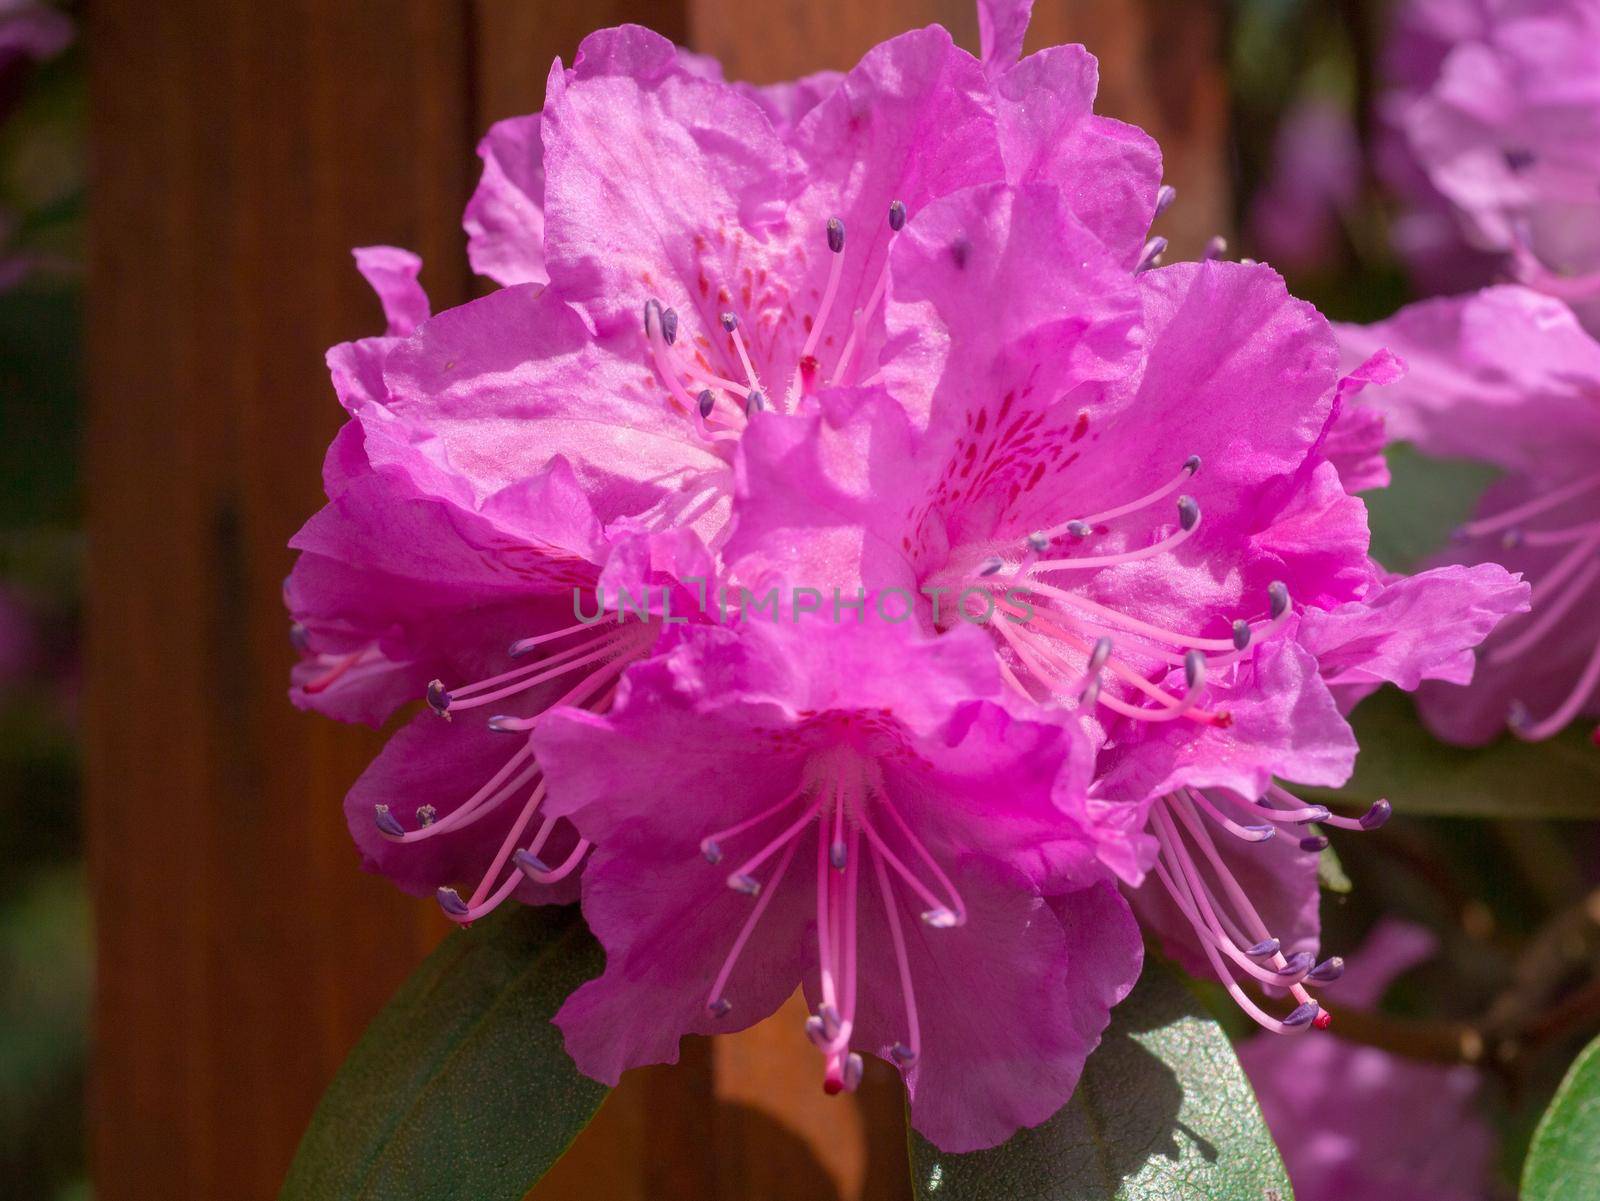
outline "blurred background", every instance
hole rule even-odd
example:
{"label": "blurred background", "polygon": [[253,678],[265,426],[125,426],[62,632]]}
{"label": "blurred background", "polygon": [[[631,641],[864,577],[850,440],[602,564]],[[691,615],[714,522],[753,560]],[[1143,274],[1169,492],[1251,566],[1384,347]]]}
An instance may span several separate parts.
{"label": "blurred background", "polygon": [[[285,540],[319,502],[319,462],[340,417],[320,361],[328,344],[377,331],[380,314],[348,259],[351,246],[387,242],[419,250],[436,309],[472,296],[458,218],[476,177],[475,140],[493,119],[538,108],[548,64],[596,26],[636,19],[724,61],[729,77],[766,81],[852,63],[872,42],[937,19],[975,49],[976,21],[966,0],[784,1],[760,12],[731,0],[374,0],[370,3],[165,0],[48,4],[0,0],[0,1197],[32,1199],[271,1197],[321,1090],[368,1019],[445,928],[435,913],[358,871],[338,802],[381,737],[294,712],[284,697],[291,654],[277,588],[290,562]],[[1340,320],[1375,320],[1418,293],[1394,247],[1412,232],[1378,172],[1382,149],[1372,116],[1388,13],[1378,0],[1038,0],[1029,46],[1081,40],[1102,59],[1101,112],[1141,124],[1162,142],[1179,200],[1162,221],[1175,258],[1196,257],[1212,235],[1281,269],[1294,290]],[[1329,881],[1326,947],[1356,947],[1381,914],[1402,914],[1438,935],[1440,955],[1404,978],[1357,1037],[1450,1059],[1465,1021],[1515,1011],[1519,1038],[1497,1046],[1475,1103],[1495,1132],[1499,1179],[1513,1181],[1530,1130],[1578,1042],[1600,1022],[1597,829],[1587,823],[1406,817],[1379,836],[1335,840],[1348,881]],[[906,1194],[899,1089],[884,1072],[854,1099],[823,1101],[788,1014],[744,1034],[688,1047],[680,1067],[634,1073],[538,1193],[540,1197],[896,1198]],[[1405,482],[1374,514],[1397,561],[1417,555]]]}

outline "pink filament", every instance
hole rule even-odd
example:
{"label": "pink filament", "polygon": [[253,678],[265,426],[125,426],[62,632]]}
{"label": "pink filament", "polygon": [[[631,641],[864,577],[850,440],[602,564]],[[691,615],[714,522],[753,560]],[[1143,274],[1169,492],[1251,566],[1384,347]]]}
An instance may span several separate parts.
{"label": "pink filament", "polygon": [[1476,537],[1511,528],[1529,518],[1550,510],[1600,485],[1600,471],[1570,482],[1543,495],[1491,517],[1467,523],[1461,527],[1462,533],[1470,537]]}
{"label": "pink filament", "polygon": [[1077,558],[1045,559],[1034,562],[1031,571],[1052,571],[1074,569],[1098,569],[1146,559],[1171,551],[1188,539],[1200,526],[1198,519],[1194,524],[1177,532],[1158,542],[1146,547],[1121,553]]}
{"label": "pink filament", "polygon": [[1156,489],[1125,504],[1084,517],[1070,520],[1040,531],[1046,537],[1053,538],[1065,532],[1074,520],[1090,526],[1119,517],[1143,508],[1169,495],[1195,474],[1186,464],[1175,477]]}
{"label": "pink filament", "polygon": [[1600,560],[1589,564],[1556,599],[1547,602],[1534,614],[1526,629],[1516,637],[1489,652],[1487,662],[1498,665],[1514,660],[1537,643],[1556,627],[1577,602],[1585,597],[1600,575]]}
{"label": "pink filament", "polygon": [[873,862],[894,948],[908,1028],[907,1045],[915,1059],[920,1054],[920,1027],[906,945],[901,923],[897,898],[894,894],[882,857],[874,851]]}
{"label": "pink filament", "polygon": [[1545,718],[1531,725],[1521,728],[1513,727],[1513,731],[1518,737],[1528,741],[1540,741],[1557,733],[1576,717],[1600,684],[1600,641],[1597,641],[1587,663],[1576,684],[1556,710]]}
{"label": "pink filament", "polygon": [[723,997],[723,991],[749,939],[784,878],[798,846],[798,842],[791,842],[780,858],[771,878],[758,895],[750,912],[742,926],[715,979],[708,997],[708,1006],[713,1005]]}

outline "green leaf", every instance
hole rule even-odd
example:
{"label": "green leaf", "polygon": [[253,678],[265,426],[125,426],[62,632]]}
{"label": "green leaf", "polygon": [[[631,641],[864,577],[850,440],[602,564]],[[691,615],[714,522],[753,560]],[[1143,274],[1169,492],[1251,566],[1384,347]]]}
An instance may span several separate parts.
{"label": "green leaf", "polygon": [[1409,698],[1395,689],[1383,689],[1362,703],[1351,718],[1361,749],[1351,782],[1337,790],[1296,789],[1305,798],[1363,804],[1386,796],[1401,815],[1537,818],[1600,818],[1600,758],[1590,740],[1589,728],[1579,723],[1552,740],[1528,744],[1507,735],[1485,748],[1458,748],[1439,742],[1422,725]]}
{"label": "green leaf", "polygon": [[946,1155],[913,1133],[911,1140],[913,1183],[918,1201],[1184,1201],[1291,1201],[1292,1194],[1283,1164],[1226,1035],[1169,967],[1149,959],[1134,993],[1113,1011],[1111,1024],[1069,1103],[1044,1125],[1020,1132],[1000,1148],[966,1155]]}
{"label": "green leaf", "polygon": [[1427,458],[1404,444],[1390,447],[1386,453],[1392,479],[1390,486],[1361,495],[1367,505],[1372,536],[1371,554],[1390,571],[1412,572],[1428,557],[1445,546],[1453,530],[1469,518],[1483,489],[1497,476],[1495,470],[1474,462]]}
{"label": "green leaf", "polygon": [[1535,1132],[1523,1173],[1521,1201],[1591,1201],[1600,1195],[1600,1038],[1588,1045],[1570,1069]]}
{"label": "green leaf", "polygon": [[1334,848],[1330,845],[1319,852],[1318,869],[1319,884],[1322,890],[1339,895],[1349,894],[1353,890],[1353,886]]}
{"label": "green leaf", "polygon": [[453,933],[410,977],[370,1026],[326,1092],[299,1147],[279,1201],[519,1201],[586,1125],[606,1094],[605,1087],[580,1075],[566,1055],[551,1016],[574,987],[599,972],[603,956],[575,908],[506,906],[471,929]]}

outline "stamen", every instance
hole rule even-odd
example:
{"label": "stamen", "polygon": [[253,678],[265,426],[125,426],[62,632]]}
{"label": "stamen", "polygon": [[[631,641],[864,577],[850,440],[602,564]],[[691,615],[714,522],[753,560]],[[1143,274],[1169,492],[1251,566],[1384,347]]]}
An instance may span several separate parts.
{"label": "stamen", "polygon": [[1158,190],[1153,217],[1159,217],[1170,207],[1175,200],[1177,195],[1176,189],[1172,185],[1162,184]]}
{"label": "stamen", "polygon": [[1344,829],[1368,831],[1377,829],[1384,825],[1392,815],[1392,804],[1386,799],[1379,799],[1371,805],[1367,811],[1358,818],[1348,818],[1332,815],[1322,820],[1322,824]]}
{"label": "stamen", "polygon": [[1134,274],[1141,274],[1153,269],[1159,265],[1162,256],[1168,247],[1168,239],[1161,236],[1156,236],[1149,239],[1145,244],[1138,262],[1134,269]]}
{"label": "stamen", "polygon": [[714,980],[708,998],[707,1007],[713,1017],[723,1017],[732,1009],[732,1003],[722,994],[744,948],[782,881],[796,852],[798,842],[791,842],[781,856],[773,873],[769,886],[758,898],[747,917]]}
{"label": "stamen", "polygon": [[[470,798],[450,814],[419,829],[394,835],[390,830],[399,824],[389,813],[389,806],[375,806],[375,823],[384,835],[406,843],[420,841],[474,823],[538,776],[541,771],[537,763],[530,764],[521,774],[511,779],[517,768],[532,757],[531,746],[524,745]],[[382,816],[376,812],[380,808],[385,812]]]}
{"label": "stamen", "polygon": [[1191,455],[1184,463],[1178,475],[1158,488],[1125,504],[1041,531],[1043,535],[1052,538],[1062,532],[1070,532],[1068,526],[1080,525],[1091,529],[1095,525],[1142,509],[1168,496],[1197,473],[1202,463],[1198,455]]}
{"label": "stamen", "polygon": [[794,839],[819,813],[823,801],[820,797],[805,812],[728,876],[728,885],[735,890],[754,896],[760,892],[761,884],[751,873],[770,857]]}
{"label": "stamen", "polygon": [[[917,837],[897,808],[886,795],[878,793],[879,808],[889,815],[903,836],[949,897],[951,904],[944,912],[955,918],[951,925],[964,925],[967,919],[967,910],[961,895],[941,866]],[[924,919],[937,928],[945,928],[941,922],[924,915]],[[892,865],[895,859],[891,856],[890,861]]]}
{"label": "stamen", "polygon": [[895,1044],[891,1054],[902,1068],[910,1066],[919,1057],[920,1029],[908,956],[897,903],[882,857],[874,853],[873,864],[885,910],[895,955],[902,996],[905,1006],[907,1030],[907,1044]]}
{"label": "stamen", "polygon": [[[876,311],[885,291],[889,272],[889,250],[886,250],[882,267],[875,285],[865,305],[854,314],[850,332],[832,376],[833,383],[848,386],[852,381],[849,372],[855,350],[870,317]],[[888,222],[891,235],[888,249],[892,249],[894,237],[904,226],[907,214],[906,208],[903,202],[896,200],[889,205]]]}
{"label": "stamen", "polygon": [[1508,720],[1512,731],[1517,737],[1526,741],[1538,741],[1556,734],[1578,715],[1600,684],[1600,641],[1597,641],[1586,665],[1574,686],[1559,706],[1544,719],[1535,721],[1521,702],[1513,702]]}
{"label": "stamen", "polygon": [[1469,538],[1497,532],[1517,525],[1529,518],[1546,512],[1582,495],[1600,485],[1600,471],[1568,483],[1541,496],[1491,517],[1466,523],[1459,527],[1459,533]]}
{"label": "stamen", "polygon": [[[1274,783],[1268,787],[1267,794],[1255,802],[1270,820],[1281,823],[1304,824],[1332,822],[1332,814],[1325,805],[1307,805]],[[1274,802],[1286,803],[1290,808],[1283,808]]]}
{"label": "stamen", "polygon": [[[1159,859],[1155,865],[1158,876],[1199,937],[1199,946],[1211,964],[1217,977],[1242,1010],[1264,1028],[1274,1032],[1287,1033],[1304,1026],[1304,1022],[1279,1021],[1264,1010],[1243,990],[1223,962],[1221,948],[1229,944],[1219,930],[1203,919],[1194,906],[1195,901],[1204,901],[1204,890],[1190,887],[1198,884],[1198,877],[1186,878],[1185,872],[1197,870],[1181,850],[1181,843],[1162,808],[1158,806],[1154,813],[1158,840],[1180,870],[1176,880]],[[1242,970],[1264,982],[1277,983],[1276,973],[1260,968],[1246,958],[1229,956]],[[1304,989],[1298,984],[1291,989],[1304,993]],[[1212,921],[1216,920],[1217,914],[1208,908]],[[1265,941],[1251,950],[1265,946]]]}
{"label": "stamen", "polygon": [[1223,259],[1226,255],[1228,248],[1228,241],[1220,235],[1214,235],[1208,241],[1203,253],[1203,261],[1215,261]]}
{"label": "stamen", "polygon": [[1236,837],[1249,842],[1263,842],[1275,836],[1277,829],[1274,825],[1244,825],[1227,816],[1219,807],[1210,800],[1205,790],[1196,788],[1185,790],[1185,794],[1206,813]]}
{"label": "stamen", "polygon": [[1587,597],[1596,581],[1600,579],[1600,559],[1592,562],[1554,599],[1540,605],[1525,630],[1512,640],[1490,651],[1486,657],[1490,664],[1501,664],[1512,661],[1539,642],[1543,637],[1558,627],[1563,619],[1578,601]]}
{"label": "stamen", "polygon": [[1198,504],[1190,496],[1182,496],[1178,503],[1180,531],[1150,546],[1124,553],[1076,558],[1041,560],[1032,566],[1035,571],[1070,569],[1096,569],[1145,559],[1168,552],[1191,536],[1199,524],[1201,515]]}
{"label": "stamen", "polygon": [[565,860],[553,869],[545,865],[535,856],[529,855],[524,859],[519,859],[518,865],[526,876],[537,883],[552,884],[560,881],[577,868],[593,844],[589,840],[580,838]]}
{"label": "stamen", "polygon": [[738,317],[730,311],[721,314],[721,323],[725,331],[729,334],[741,364],[746,374],[746,381],[751,393],[760,393],[761,385],[750,358],[740,331]]}
{"label": "stamen", "polygon": [[511,644],[508,650],[509,657],[514,658],[522,657],[545,643],[556,640],[574,633],[593,630],[593,623],[577,622],[570,626],[540,635],[517,640]]}
{"label": "stamen", "polygon": [[702,840],[700,846],[703,855],[713,864],[721,860],[722,854],[719,844],[755,826],[780,812],[791,805],[802,795],[803,789],[797,789],[784,798],[753,816],[724,829],[715,832]]}
{"label": "stamen", "polygon": [[1316,965],[1307,975],[1307,979],[1318,984],[1327,984],[1337,980],[1344,974],[1345,962],[1343,958],[1338,956],[1333,956]]}
{"label": "stamen", "polygon": [[429,682],[425,694],[426,704],[439,716],[448,717],[448,712],[452,699],[451,695],[445,691],[442,681],[436,679]]}
{"label": "stamen", "polygon": [[[1173,838],[1172,844],[1181,859],[1188,858],[1182,842],[1176,839],[1176,828],[1172,824],[1174,814],[1181,820],[1210,865],[1216,877],[1245,923],[1257,938],[1266,939],[1270,934],[1248,895],[1225,865],[1193,807],[1178,803],[1167,806],[1158,805],[1153,813],[1159,837],[1163,827]],[[1311,998],[1303,985],[1295,982],[1289,989],[1298,1001],[1305,1002]],[[1289,966],[1289,961],[1279,953],[1272,962],[1280,970]]]}

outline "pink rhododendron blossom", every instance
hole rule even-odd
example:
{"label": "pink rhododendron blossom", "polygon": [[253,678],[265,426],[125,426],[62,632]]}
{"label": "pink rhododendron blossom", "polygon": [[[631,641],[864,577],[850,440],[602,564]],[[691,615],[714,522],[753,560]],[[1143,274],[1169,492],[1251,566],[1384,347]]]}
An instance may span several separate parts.
{"label": "pink rhododendron blossom", "polygon": [[[546,884],[568,879],[587,847],[547,821],[543,781],[524,744],[535,715],[552,704],[604,708],[622,665],[647,653],[662,621],[593,627],[572,618],[573,597],[646,584],[705,590],[727,529],[737,444],[751,413],[788,414],[820,387],[877,371],[888,250],[910,214],[956,186],[1010,175],[1047,178],[1070,170],[1086,222],[1129,265],[1143,252],[1160,160],[1143,134],[1093,116],[1094,62],[1077,47],[987,71],[936,26],[874,48],[853,71],[762,90],[723,82],[715,66],[636,26],[586,38],[570,70],[555,65],[543,113],[495,126],[484,143],[485,176],[466,216],[472,261],[507,287],[430,319],[414,256],[383,247],[357,253],[389,319],[386,335],[334,348],[328,363],[350,419],[324,463],[329,504],[294,540],[301,557],[286,587],[301,658],[293,699],[337,717],[377,722],[421,694],[450,727],[418,725],[396,738],[349,800],[350,819],[370,865],[438,898],[452,916],[467,921],[513,894],[531,898],[515,867]],[[457,786],[433,769],[442,754],[460,758]],[[1103,206],[1131,178],[1143,202]]]}
{"label": "pink rhododendron blossom", "polygon": [[[513,289],[428,320],[413,255],[378,247],[357,253],[358,264],[380,294],[390,324],[387,335],[337,347],[329,355],[337,391],[352,417],[330,451],[324,474],[330,502],[294,539],[300,557],[285,589],[303,662],[295,669],[295,703],[343,718],[379,722],[403,702],[426,695],[430,709],[397,734],[348,796],[347,815],[367,863],[411,891],[436,895],[450,917],[470,921],[514,894],[527,901],[573,899],[585,843],[541,808],[547,790],[528,743],[530,717],[550,704],[604,705],[623,666],[648,649],[659,627],[654,618],[622,626],[575,621],[574,592],[593,593],[614,551],[642,542],[650,549],[662,535],[626,521],[606,492],[583,493],[567,460],[518,448],[518,425],[474,426],[474,406],[504,395],[503,365],[551,353],[555,372],[582,370],[561,354],[580,355],[586,334],[571,311],[532,287]],[[683,561],[693,564],[694,535],[679,529]],[[654,578],[648,559],[628,569]]]}
{"label": "pink rhododendron blossom", "polygon": [[1499,735],[1509,717],[1513,730],[1525,738],[1546,738],[1580,717],[1600,718],[1600,471],[1600,347],[1561,301],[1525,288],[1504,285],[1461,298],[1425,301],[1373,326],[1340,329],[1348,356],[1359,357],[1379,345],[1390,347],[1410,364],[1409,376],[1371,402],[1383,408],[1391,435],[1437,457],[1480,459],[1505,473],[1483,495],[1474,518],[1462,526],[1440,561],[1461,564],[1505,563],[1532,583],[1532,612],[1504,624],[1483,648],[1469,688],[1429,685],[1420,693],[1424,715],[1435,732],[1454,741],[1479,744]]}
{"label": "pink rhododendron blossom", "polygon": [[[1311,821],[1369,829],[1388,816],[1385,802],[1361,819],[1338,818],[1283,791],[1274,778],[1332,787],[1348,778],[1357,748],[1342,711],[1380,683],[1469,676],[1470,650],[1503,615],[1525,605],[1526,588],[1501,569],[1389,578],[1368,559],[1366,515],[1327,456],[1355,390],[1398,373],[1393,357],[1376,355],[1341,382],[1331,327],[1265,267],[1211,262],[1130,273],[1100,246],[1051,187],[984,185],[937,201],[908,225],[890,260],[887,357],[875,387],[829,392],[799,422],[754,422],[741,447],[738,520],[726,551],[736,570],[781,572],[793,580],[831,574],[914,596],[926,626],[946,630],[981,619],[1012,690],[1033,700],[1091,714],[1100,754],[1090,807],[1097,821],[1139,837],[1110,842],[1108,864],[1149,903],[1158,928],[1187,928],[1190,964],[1207,964],[1269,1029],[1302,1028],[1320,1013],[1305,986],[1330,980],[1336,969],[1316,962],[1316,862],[1323,839],[1293,832]],[[1291,987],[1298,1004],[1286,1019],[1271,1017],[1232,977]],[[1344,467],[1372,481],[1360,454]]]}
{"label": "pink rhododendron blossom", "polygon": [[769,1015],[802,983],[814,1013],[806,1030],[822,1055],[828,1091],[855,1088],[864,1051],[879,1055],[904,1072],[916,1127],[945,1150],[985,1148],[1053,1114],[1067,1099],[1116,1002],[1133,986],[1142,959],[1139,931],[1093,850],[1097,834],[1080,819],[1087,750],[1073,724],[1035,721],[1007,695],[984,637],[972,630],[933,639],[906,623],[817,617],[796,623],[681,628],[656,658],[630,669],[609,714],[557,710],[540,723],[534,743],[551,781],[553,802],[598,847],[583,879],[584,914],[608,952],[605,975],[577,990],[556,1018],[581,1069],[612,1084],[628,1066],[675,1060],[681,1035],[739,1028]]}
{"label": "pink rhododendron blossom", "polygon": [[[472,263],[502,288],[432,316],[413,256],[385,247],[357,252],[389,328],[329,352],[335,389],[350,418],[323,463],[328,503],[294,539],[295,703],[377,724],[410,699],[427,701],[350,791],[346,811],[367,863],[465,923],[505,901],[581,900],[608,964],[558,1015],[575,1061],[598,1079],[675,1055],[680,1036],[754,1022],[803,985],[829,1090],[854,1088],[867,1052],[900,1065],[919,1129],[948,1151],[988,1146],[1058,1110],[1140,964],[1129,898],[1184,960],[1219,976],[1262,1025],[1284,1032],[1326,1023],[1309,990],[1337,978],[1340,961],[1316,959],[1315,822],[1370,828],[1389,811],[1338,819],[1275,783],[1341,784],[1357,753],[1347,708],[1380,684],[1469,679],[1472,648],[1527,590],[1491,564],[1390,577],[1371,562],[1361,489],[1381,485],[1383,421],[1356,394],[1399,375],[1394,356],[1374,352],[1343,377],[1329,325],[1264,266],[1212,262],[1164,267],[1149,223],[1172,196],[1147,136],[1094,114],[1095,61],[1076,46],[1021,56],[1028,4],[982,4],[982,60],[932,26],[874,47],[852,71],[754,89],[637,26],[597,32],[550,74],[544,111],[495,126],[483,144],[484,178],[466,216]],[[726,590],[772,595],[776,624],[715,612]],[[807,591],[832,600],[832,619],[799,620]],[[1240,979],[1291,992],[1284,1005],[1258,1003]]]}
{"label": "pink rhododendron blossom", "polygon": [[1390,139],[1379,161],[1404,193],[1419,197],[1420,220],[1437,223],[1443,200],[1469,246],[1499,257],[1501,268],[1528,285],[1573,302],[1593,328],[1600,315],[1600,5],[1591,0],[1533,0],[1527,3],[1487,4],[1474,0],[1413,0],[1401,7],[1387,63],[1392,86],[1382,103],[1382,117]]}
{"label": "pink rhododendron blossom", "polygon": [[[1298,1201],[1484,1201],[1493,1195],[1489,1182],[1494,1142],[1492,1131],[1474,1105],[1480,1086],[1479,1074],[1469,1067],[1414,1062],[1383,1050],[1326,1039],[1292,1041],[1257,1037],[1238,1046],[1239,1055],[1286,1162]],[[1394,978],[1433,955],[1437,941],[1423,928],[1387,920],[1370,934],[1347,975],[1327,991],[1336,1002],[1371,1009]]]}

